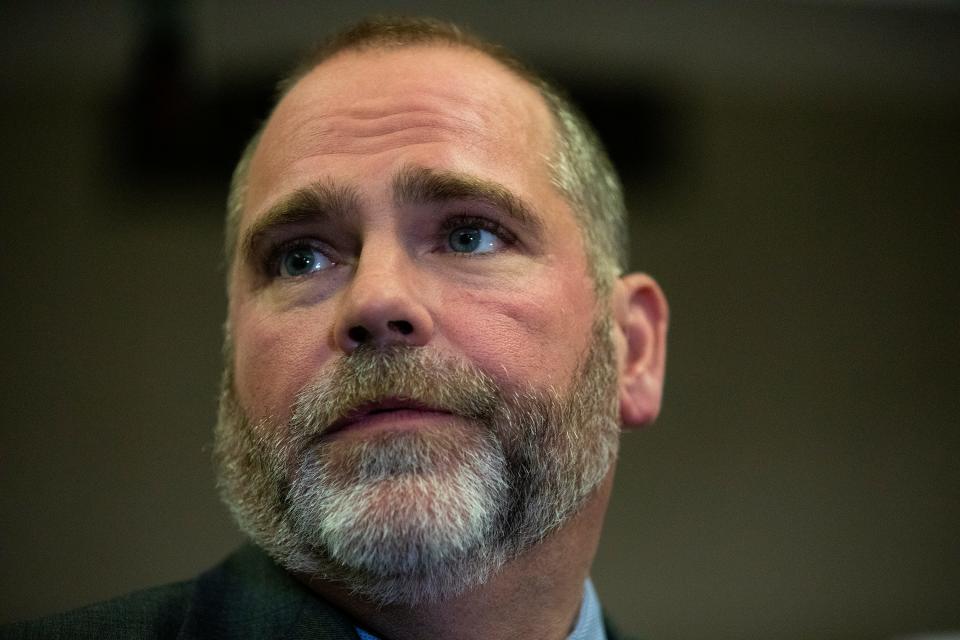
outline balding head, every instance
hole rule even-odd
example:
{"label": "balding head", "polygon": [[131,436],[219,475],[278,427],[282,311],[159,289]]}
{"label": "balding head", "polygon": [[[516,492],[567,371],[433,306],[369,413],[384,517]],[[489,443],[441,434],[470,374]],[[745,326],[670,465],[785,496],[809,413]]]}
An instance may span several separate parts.
{"label": "balding head", "polygon": [[[278,105],[298,82],[322,64],[340,53],[428,46],[459,47],[478,52],[506,68],[538,93],[551,116],[553,129],[551,149],[545,158],[554,187],[562,194],[574,212],[583,236],[590,269],[600,294],[608,293],[616,276],[626,268],[626,213],[621,184],[600,140],[589,123],[563,93],[502,48],[483,40],[453,24],[427,18],[374,18],[362,22],[332,37],[301,62],[278,84]],[[249,141],[234,172],[228,198],[225,231],[225,249],[228,265],[232,264],[235,256],[239,224],[247,203],[250,165],[266,124]]]}

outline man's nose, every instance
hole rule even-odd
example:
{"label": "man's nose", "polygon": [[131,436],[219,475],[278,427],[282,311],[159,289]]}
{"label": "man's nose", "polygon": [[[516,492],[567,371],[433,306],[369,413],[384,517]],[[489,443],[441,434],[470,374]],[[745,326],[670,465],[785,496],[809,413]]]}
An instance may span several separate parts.
{"label": "man's nose", "polygon": [[334,328],[336,345],[345,353],[349,354],[362,345],[381,347],[393,345],[423,346],[429,342],[434,332],[433,318],[424,303],[425,292],[418,281],[418,271],[408,255],[401,248],[377,249],[368,245],[361,254],[349,286],[343,293]]}

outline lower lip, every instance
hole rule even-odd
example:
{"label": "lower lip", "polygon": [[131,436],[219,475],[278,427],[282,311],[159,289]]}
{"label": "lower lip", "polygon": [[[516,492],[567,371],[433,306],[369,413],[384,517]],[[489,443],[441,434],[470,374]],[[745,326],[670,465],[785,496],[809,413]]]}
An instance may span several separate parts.
{"label": "lower lip", "polygon": [[450,422],[454,416],[449,413],[439,411],[410,409],[400,409],[366,415],[329,434],[330,438],[338,438],[361,437],[381,432],[418,430],[441,425]]}

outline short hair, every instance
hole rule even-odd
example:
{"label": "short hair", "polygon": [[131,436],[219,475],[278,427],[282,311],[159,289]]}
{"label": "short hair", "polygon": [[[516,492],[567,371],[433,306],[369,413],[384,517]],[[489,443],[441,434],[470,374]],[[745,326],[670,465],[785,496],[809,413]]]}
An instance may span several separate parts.
{"label": "short hair", "polygon": [[[614,280],[626,266],[627,256],[625,204],[620,180],[595,130],[564,92],[536,73],[500,46],[486,41],[454,24],[430,18],[390,17],[372,17],[364,20],[334,35],[301,61],[278,85],[275,106],[294,85],[316,67],[340,52],[395,48],[428,44],[458,46],[485,54],[508,69],[538,90],[554,120],[554,149],[548,163],[552,181],[571,206],[582,233],[588,262],[598,293],[608,294]],[[239,225],[247,189],[249,166],[263,131],[262,125],[248,143],[234,171],[228,196],[225,232],[225,249],[228,268],[233,262]]]}

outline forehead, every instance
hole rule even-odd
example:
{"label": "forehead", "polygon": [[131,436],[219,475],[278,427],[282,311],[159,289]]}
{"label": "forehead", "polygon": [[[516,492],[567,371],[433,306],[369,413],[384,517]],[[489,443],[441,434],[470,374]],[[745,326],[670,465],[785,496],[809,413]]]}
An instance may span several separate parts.
{"label": "forehead", "polygon": [[552,189],[548,161],[553,151],[553,119],[538,91],[526,81],[486,55],[464,47],[448,45],[414,45],[397,48],[341,52],[309,72],[282,99],[268,121],[250,166],[246,211],[259,209],[280,191],[296,188],[310,174],[405,155],[407,161],[457,170],[506,183],[507,187],[522,189]]}

